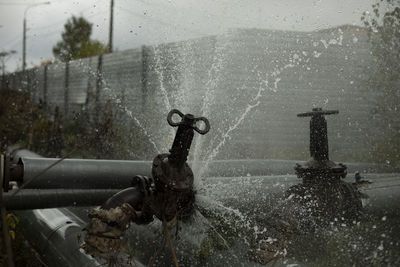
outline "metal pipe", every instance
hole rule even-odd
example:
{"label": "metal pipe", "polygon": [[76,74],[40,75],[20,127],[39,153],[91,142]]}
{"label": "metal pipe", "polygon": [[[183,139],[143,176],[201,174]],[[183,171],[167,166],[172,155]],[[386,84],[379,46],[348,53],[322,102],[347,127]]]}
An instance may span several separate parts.
{"label": "metal pipe", "polygon": [[[278,176],[268,176],[236,177],[220,177],[210,178],[206,180],[207,194],[210,199],[217,200],[229,204],[230,207],[246,210],[250,205],[256,210],[268,213],[272,209],[275,207],[280,198],[284,197],[286,191],[289,187],[299,183],[299,179],[294,175],[282,175]],[[390,214],[400,217],[400,173],[385,173],[381,174],[372,173],[368,174],[364,174],[364,179],[370,181],[370,184],[361,184],[357,186],[362,194],[363,193],[362,199],[364,209],[367,214],[373,215]],[[344,181],[353,182],[350,177],[355,176],[352,172]]]}
{"label": "metal pipe", "polygon": [[[238,238],[236,245],[227,250],[214,250],[214,255],[210,255],[202,261],[192,255],[201,251],[204,244],[210,244],[208,238],[201,237],[202,233],[209,231],[215,234],[217,230],[208,228],[210,223],[205,217],[209,211],[220,213],[226,223],[236,219],[234,215],[240,216],[247,215],[249,220],[260,215],[268,220],[271,211],[282,208],[282,200],[286,191],[289,187],[298,183],[299,179],[294,175],[280,175],[282,176],[244,177],[216,177],[207,179],[203,186],[208,189],[206,193],[200,191],[196,197],[196,206],[202,207],[195,214],[192,223],[180,223],[181,230],[179,234],[179,241],[175,245],[179,261],[188,266],[214,266],[232,265],[237,266],[261,266],[258,264],[249,262],[245,252],[249,247]],[[382,219],[385,215],[391,223],[393,218],[400,218],[400,174],[365,174],[365,178],[373,183],[360,186],[360,191],[364,193],[363,206],[367,215],[368,224],[375,225],[383,222]],[[145,227],[132,224],[127,234],[131,243],[136,247],[140,247],[141,262],[148,262],[154,252],[153,247],[149,246],[157,237],[158,230],[161,226],[159,220]],[[310,238],[305,238],[300,244],[290,248],[298,252],[293,254],[289,251],[287,257],[278,261],[276,266],[286,266],[289,262],[298,265],[304,258],[296,259],[296,255],[309,246]],[[392,225],[382,228],[382,233],[389,237]],[[171,265],[172,261],[171,257],[166,256],[161,263],[165,265]],[[166,245],[161,253],[165,255],[170,254]],[[367,232],[357,232],[357,237],[361,234],[370,234]],[[359,249],[355,253],[365,253]],[[206,213],[199,212],[204,209]],[[316,235],[314,240],[319,240]],[[342,238],[338,232],[338,238]]]}
{"label": "metal pipe", "polygon": [[[32,189],[54,189],[58,188],[71,189],[122,189],[132,186],[132,180],[135,175],[140,175],[149,176],[151,169],[151,163],[144,161],[101,160],[75,159],[65,159],[41,175],[37,177],[25,187]],[[22,157],[21,160],[24,170],[23,182],[35,177],[41,171],[60,159],[48,158],[34,158]]]}
{"label": "metal pipe", "polygon": [[37,177],[35,176],[44,169],[58,161],[58,158],[44,158],[34,152],[16,147],[9,147],[8,152],[11,156],[13,163],[22,166],[23,170],[22,172],[23,177],[11,177],[10,181],[20,181],[25,182],[34,177],[35,177],[25,188],[28,189],[55,189],[59,188],[68,189],[123,189],[131,186],[132,179],[136,175],[150,176],[152,163],[147,161],[102,160],[82,159],[65,159],[44,173]]}
{"label": "metal pipe", "polygon": [[[80,247],[83,241],[84,235],[82,230],[86,225],[86,216],[82,217],[78,216],[76,212],[79,211],[85,215],[86,209],[78,208],[61,208],[59,209],[46,209],[27,211],[18,211],[17,215],[20,219],[20,224],[23,225],[24,233],[30,243],[37,251],[45,263],[49,266],[66,266],[70,267],[81,266],[107,266],[107,263],[86,255]],[[145,266],[136,259],[136,265],[141,267]]]}
{"label": "metal pipe", "polygon": [[[294,174],[294,168],[296,163],[303,164],[307,161],[269,159],[264,160],[256,159],[252,159],[250,160],[218,160],[209,162],[206,170],[203,175],[205,177],[238,177],[255,176],[278,175]],[[343,163],[348,167],[347,169],[349,173],[357,171],[361,173],[387,173],[400,172],[400,166],[392,166],[384,164],[370,163]],[[205,162],[194,163],[189,161],[189,165],[193,166],[196,164],[200,166],[204,166]]]}
{"label": "metal pipe", "polygon": [[[59,188],[68,189],[122,189],[132,186],[132,180],[135,175],[151,176],[151,171],[152,163],[148,161],[104,160],[78,159],[66,159],[35,179],[27,185],[26,189],[55,189]],[[238,177],[255,176],[291,174],[294,173],[293,168],[298,161],[284,160],[219,160],[209,162],[208,169],[204,172],[203,177]],[[41,171],[60,159],[53,158],[43,158],[36,154],[28,150],[16,150],[14,149],[11,154],[14,162],[23,166],[23,177],[11,177],[11,180],[24,182],[35,176]],[[346,163],[349,172],[353,172],[357,170],[361,172],[398,172],[400,169],[382,164],[358,163]],[[189,165],[195,165],[202,166],[205,162],[193,162]]]}
{"label": "metal pipe", "polygon": [[[15,209],[52,208],[56,207],[100,205],[120,189],[131,187],[134,175],[149,175],[151,167],[151,162],[147,161],[88,160],[78,159],[66,159],[43,174],[37,177],[13,199],[9,199],[12,192],[5,194],[4,199],[8,209]],[[264,176],[268,174],[280,174],[293,172],[294,161],[274,160],[222,160],[210,162],[208,171],[205,176],[212,177],[227,177],[229,181],[237,179],[234,177]],[[59,159],[42,158],[38,155],[28,150],[11,149],[13,162],[17,162],[23,166],[23,182],[28,180]],[[386,171],[390,170],[387,166],[376,164],[349,164],[349,170]],[[283,183],[290,177],[291,185],[300,181],[294,176],[279,176],[277,182]],[[269,176],[267,181],[272,181],[276,179]],[[262,194],[270,194],[270,192],[258,192]],[[224,190],[228,192],[234,192],[237,190]],[[378,199],[371,202],[382,202]],[[221,192],[217,198],[225,194]],[[219,182],[226,179],[219,178]],[[374,188],[374,184],[368,188]]]}
{"label": "metal pipe", "polygon": [[365,211],[365,213],[369,214],[374,215],[379,218],[386,216],[400,218],[400,173],[395,174],[373,175],[368,176],[372,182],[372,184],[361,186],[360,191],[365,194],[366,197],[363,204]]}
{"label": "metal pipe", "polygon": [[43,158],[43,157],[27,149],[23,149],[18,147],[19,146],[11,146],[7,148],[7,153],[10,154],[12,159],[13,163],[18,163],[19,159],[22,157],[28,157]]}
{"label": "metal pipe", "polygon": [[71,206],[75,207],[84,206],[95,206],[103,203],[119,191],[119,189],[97,189],[88,190],[74,189],[48,189],[44,190],[38,189],[25,189],[14,196],[11,196],[13,191],[3,194],[3,201],[7,209],[12,210],[42,209],[61,207],[67,207]]}
{"label": "metal pipe", "polygon": [[102,204],[101,208],[104,209],[108,209],[115,208],[122,205],[125,203],[131,204],[130,205],[135,208],[143,203],[144,193],[139,190],[138,188],[134,187],[130,187],[118,192],[118,193],[114,195],[108,199]]}
{"label": "metal pipe", "polygon": [[[77,236],[86,223],[87,217],[87,209],[79,208],[69,208],[67,209],[52,209],[29,211],[20,211],[16,214],[21,218],[21,223],[26,229],[29,240],[43,257],[48,266],[98,266],[100,263],[82,253],[79,247]],[[255,212],[268,212],[277,207],[278,199],[288,187],[299,182],[295,175],[282,175],[284,176],[244,177],[214,177],[206,180],[208,191],[206,196],[198,196],[198,205],[212,210],[225,206],[227,211],[236,208],[241,211],[247,210],[250,205]],[[369,174],[364,177],[374,183],[362,186],[360,190],[370,196],[369,201],[366,205],[367,211],[380,219],[380,214],[389,206],[395,207],[400,205],[400,174]],[[204,266],[204,260],[200,261],[192,254],[200,249],[200,245],[203,239],[197,236],[192,232],[201,232],[205,226],[203,215],[198,214],[195,219],[202,222],[193,229],[191,225],[183,224],[180,233],[180,241],[175,244],[179,260],[186,261],[193,266]],[[140,254],[145,256],[134,255],[137,263],[140,261],[144,263],[154,254],[154,246],[148,245],[153,243],[156,238],[160,224],[156,222],[147,227],[139,226],[132,224],[127,234],[129,242],[136,248],[140,248]],[[237,265],[260,266],[247,261],[245,254],[245,248],[235,247],[229,251],[223,250],[216,250],[214,255],[206,259],[207,265],[223,265],[237,263]],[[160,265],[172,263],[167,246],[161,254],[165,257],[160,259]],[[296,260],[288,256],[285,261],[296,264]],[[286,266],[283,261],[278,261],[277,266]],[[222,203],[217,206],[213,206],[213,203]],[[394,200],[388,203],[388,198]],[[387,189],[391,191],[385,195]]]}
{"label": "metal pipe", "polygon": [[[272,172],[279,172],[279,168],[283,168],[283,173],[293,172],[293,161],[265,161],[251,160],[249,161],[220,161],[211,163],[209,175],[213,173],[218,175],[205,179],[203,187],[208,189],[206,195],[200,189],[197,199],[197,205],[211,209],[225,206],[227,210],[237,209],[242,212],[249,213],[256,212],[265,214],[278,207],[279,201],[288,187],[300,181],[295,175],[265,176],[254,175],[255,173]],[[23,225],[29,228],[29,241],[38,243],[38,250],[50,265],[69,266],[95,266],[99,264],[85,255],[79,248],[79,243],[76,238],[84,226],[87,219],[87,209],[70,208],[68,209],[52,209],[18,212]],[[365,174],[365,179],[372,180],[372,184],[361,186],[361,191],[366,194],[364,205],[367,212],[377,218],[382,214],[388,215],[387,210],[394,216],[398,216],[400,201],[400,174]],[[150,224],[149,229],[142,226],[132,225],[128,234],[129,240],[135,247],[140,248],[140,253],[146,256],[135,259],[144,262],[148,261],[147,256],[151,256],[154,252],[149,244],[154,241],[159,224]],[[204,261],[198,262],[192,253],[200,249],[202,238],[193,243],[198,238],[192,238],[190,225],[184,225],[180,235],[182,240],[176,245],[179,260],[186,259],[193,266],[204,266]],[[219,257],[222,253],[229,254],[235,251],[217,252],[215,257],[207,258],[207,264],[222,265],[233,260],[240,265],[244,263],[248,264],[246,257],[226,257],[227,262],[224,262],[224,257]],[[372,170],[383,166],[377,165],[355,164],[349,167],[350,170]],[[217,177],[235,173],[245,177]],[[170,259],[164,257],[162,262],[166,264],[171,263]],[[240,248],[236,255],[241,255],[244,248]],[[195,228],[207,226],[200,225]],[[199,221],[205,220],[198,217]],[[219,203],[216,207],[214,203]],[[252,207],[251,211],[247,207]]]}
{"label": "metal pipe", "polygon": [[[84,237],[78,238],[83,234],[82,230],[86,225],[87,222],[86,209],[80,208],[49,208],[57,206],[76,206],[85,206],[100,205],[113,195],[120,190],[73,190],[63,189],[41,190],[24,189],[10,199],[12,191],[3,195],[7,206],[13,209],[18,209],[47,208],[45,209],[40,209],[17,211],[16,213],[20,220],[20,224],[24,226],[24,233],[33,247],[38,251],[44,261],[50,266],[100,266],[106,264],[87,255],[80,247]],[[13,162],[17,163],[21,161],[21,157],[26,156],[41,158],[41,156],[30,151],[23,149],[19,150],[14,148],[9,150],[13,156]],[[144,265],[136,259],[136,266],[143,267]]]}

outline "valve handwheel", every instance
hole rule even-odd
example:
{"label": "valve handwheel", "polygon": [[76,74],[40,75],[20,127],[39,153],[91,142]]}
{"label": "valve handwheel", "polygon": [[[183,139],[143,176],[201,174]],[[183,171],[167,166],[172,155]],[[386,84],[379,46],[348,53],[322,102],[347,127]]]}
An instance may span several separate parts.
{"label": "valve handwheel", "polygon": [[[194,130],[200,134],[204,135],[205,134],[210,130],[210,124],[207,118],[203,117],[194,117],[194,115],[190,114],[185,114],[185,115],[180,111],[177,109],[173,109],[168,113],[167,120],[169,124],[169,125],[173,127],[177,127],[184,124],[191,127]],[[177,122],[174,122],[172,118],[175,113],[181,117],[181,121]],[[196,124],[198,121],[202,121],[205,125],[204,129],[200,129]]]}

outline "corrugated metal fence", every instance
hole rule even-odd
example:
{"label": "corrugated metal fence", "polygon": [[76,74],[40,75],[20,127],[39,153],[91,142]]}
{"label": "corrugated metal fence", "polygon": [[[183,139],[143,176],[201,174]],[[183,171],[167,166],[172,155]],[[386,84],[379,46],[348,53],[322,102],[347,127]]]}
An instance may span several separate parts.
{"label": "corrugated metal fence", "polygon": [[357,27],[346,27],[318,32],[297,32],[248,29],[234,30],[223,35],[155,46],[145,46],[135,49],[62,63],[48,65],[9,75],[7,81],[10,88],[29,91],[36,102],[42,101],[50,114],[57,105],[63,113],[64,118],[72,118],[74,114],[85,110],[92,121],[101,111],[111,107],[116,121],[128,129],[135,129],[142,132],[160,151],[167,151],[172,142],[174,133],[166,122],[166,115],[170,108],[177,108],[185,112],[209,117],[213,128],[209,135],[198,138],[192,147],[191,156],[196,158],[265,158],[308,159],[309,119],[296,118],[296,114],[318,106],[328,109],[340,109],[339,115],[327,117],[332,159],[340,161],[374,161],[374,146],[383,140],[383,136],[373,123],[375,102],[378,93],[368,90],[368,74],[373,72],[376,64],[371,53],[367,35]]}

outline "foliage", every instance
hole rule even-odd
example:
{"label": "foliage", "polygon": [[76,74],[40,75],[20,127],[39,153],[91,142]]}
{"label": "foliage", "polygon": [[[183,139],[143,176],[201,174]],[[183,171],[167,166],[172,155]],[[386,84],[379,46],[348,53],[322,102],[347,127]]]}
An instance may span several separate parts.
{"label": "foliage", "polygon": [[0,151],[5,151],[8,146],[16,144],[29,149],[43,156],[50,157],[58,157],[74,151],[69,157],[86,158],[119,159],[131,159],[149,160],[154,156],[155,152],[147,138],[137,127],[129,128],[120,122],[121,112],[109,102],[103,105],[99,104],[99,111],[96,118],[91,118],[90,114],[85,111],[75,114],[74,119],[64,120],[57,106],[54,112],[50,112],[42,103],[36,104],[31,102],[28,93],[2,89],[0,101]]}
{"label": "foliage", "polygon": [[[69,157],[106,159],[141,160],[149,160],[150,143],[146,142],[147,138],[141,134],[137,128],[129,129],[124,125],[117,121],[122,116],[115,111],[114,112],[110,102],[102,106],[97,118],[93,119],[90,114],[84,111],[77,114],[73,120],[65,121],[62,126],[63,154],[69,153],[75,147],[75,152]],[[150,153],[151,157],[155,155]]]}
{"label": "foliage", "polygon": [[75,59],[89,57],[108,52],[108,47],[99,41],[90,39],[92,32],[92,24],[82,17],[78,17],[72,16],[66,23],[64,26],[64,31],[62,34],[62,41],[59,41],[53,48],[53,53],[56,58],[64,62],[66,62]]}
{"label": "foliage", "polygon": [[[19,223],[19,218],[12,213],[7,213],[6,219],[9,229],[10,236],[12,240],[11,244],[13,252],[14,262],[15,266],[24,266],[41,267],[46,266],[40,259],[36,251],[32,248],[30,246],[23,234],[23,230],[18,223]],[[0,254],[0,266],[6,266],[6,262],[7,262],[5,254]],[[0,236],[0,250],[3,251],[4,249],[4,243],[2,239],[4,236]]]}
{"label": "foliage", "polygon": [[33,104],[29,99],[29,95],[21,92],[3,89],[1,92],[2,96],[0,99],[0,137],[1,135],[0,146],[1,150],[4,151],[8,145],[19,144],[32,149],[32,143],[36,143],[39,145],[45,143],[45,137],[44,132],[47,127],[48,120],[44,117],[42,107],[39,105]]}
{"label": "foliage", "polygon": [[10,229],[9,232],[12,239],[13,240],[15,240],[15,231],[18,221],[19,223],[19,218],[12,213],[8,213],[6,217],[6,219],[9,229]]}
{"label": "foliage", "polygon": [[40,62],[40,66],[44,66],[49,65],[55,63],[51,60],[44,60]]}
{"label": "foliage", "polygon": [[3,77],[1,78],[1,82],[2,81],[0,86],[5,86],[5,79],[4,75],[6,74],[5,65],[5,64],[7,60],[11,55],[16,53],[16,51],[15,50],[11,50],[9,51],[4,51],[0,52],[0,69],[2,73]]}
{"label": "foliage", "polygon": [[9,51],[4,51],[0,52],[0,61],[1,65],[0,66],[0,70],[1,68],[4,75],[5,72],[5,63],[8,57],[11,56],[11,55],[16,53],[16,51],[15,50],[11,50]]}
{"label": "foliage", "polygon": [[378,128],[381,128],[384,136],[383,140],[377,144],[376,150],[378,157],[392,163],[400,164],[400,124],[398,118],[398,113],[400,109],[400,63],[400,26],[400,0],[383,0],[373,5],[373,14],[364,13],[361,19],[369,31],[370,42],[372,46],[372,52],[376,60],[377,67],[370,77],[369,83],[372,90],[380,90],[379,97],[375,100],[375,117],[379,122]]}

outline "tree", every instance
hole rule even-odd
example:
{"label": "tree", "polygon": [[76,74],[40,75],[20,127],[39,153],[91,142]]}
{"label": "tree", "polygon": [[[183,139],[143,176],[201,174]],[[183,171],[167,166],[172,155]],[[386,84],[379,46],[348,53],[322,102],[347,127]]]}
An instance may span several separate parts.
{"label": "tree", "polygon": [[0,57],[1,67],[3,75],[5,75],[5,62],[7,61],[8,57],[12,55],[13,54],[17,53],[16,52],[15,50],[9,50],[11,51],[6,51],[0,52]]}
{"label": "tree", "polygon": [[398,114],[400,110],[400,14],[400,0],[381,0],[372,6],[373,10],[373,14],[364,13],[361,19],[369,31],[370,40],[372,47],[372,51],[377,63],[377,67],[371,75],[369,84],[372,90],[379,90],[379,96],[375,101],[375,110],[379,123],[378,127],[382,129],[385,140],[378,145],[377,150],[381,158],[394,163],[400,164],[400,122]]}
{"label": "tree", "polygon": [[15,49],[10,51],[6,51],[0,52],[0,61],[1,65],[0,68],[2,71],[2,77],[1,81],[2,81],[0,85],[1,88],[5,88],[6,84],[5,73],[6,73],[5,68],[5,63],[7,60],[11,55],[16,53]]}
{"label": "tree", "polygon": [[53,53],[56,58],[64,62],[69,61],[73,59],[83,58],[93,56],[104,53],[107,53],[108,47],[97,40],[90,39],[92,31],[92,24],[82,17],[78,17],[72,16],[66,23],[64,26],[64,31],[61,36],[62,36],[62,41],[59,41],[53,48]]}

